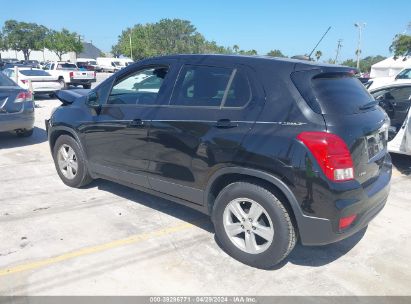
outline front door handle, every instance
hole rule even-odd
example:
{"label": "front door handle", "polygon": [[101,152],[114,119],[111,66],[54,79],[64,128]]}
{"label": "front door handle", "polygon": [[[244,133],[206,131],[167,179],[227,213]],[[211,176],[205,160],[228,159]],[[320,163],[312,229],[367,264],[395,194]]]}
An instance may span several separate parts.
{"label": "front door handle", "polygon": [[144,125],[144,121],[140,119],[136,119],[132,120],[131,122],[129,122],[128,126],[131,127],[143,127]]}
{"label": "front door handle", "polygon": [[227,128],[231,128],[238,127],[238,124],[236,123],[231,122],[231,120],[227,119],[222,119],[218,120],[215,126],[218,128],[223,128],[221,129]]}

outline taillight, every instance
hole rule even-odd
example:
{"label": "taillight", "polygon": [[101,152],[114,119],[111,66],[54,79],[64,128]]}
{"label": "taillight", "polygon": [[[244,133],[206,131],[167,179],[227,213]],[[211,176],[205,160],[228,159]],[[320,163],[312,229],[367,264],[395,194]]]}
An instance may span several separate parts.
{"label": "taillight", "polygon": [[94,70],[94,78],[96,78],[96,72]]}
{"label": "taillight", "polygon": [[74,72],[70,72],[69,75],[70,78],[73,78],[74,76]]}
{"label": "taillight", "polygon": [[32,101],[32,93],[28,91],[24,92],[20,92],[17,96],[14,101],[14,103],[19,103],[27,101]]}
{"label": "taillight", "polygon": [[339,224],[339,229],[342,230],[348,228],[353,223],[357,216],[356,214],[345,217],[341,218],[340,217]]}
{"label": "taillight", "polygon": [[344,140],[337,135],[324,132],[302,132],[296,138],[303,142],[313,155],[324,173],[327,177],[329,179],[336,182],[345,181],[354,179],[354,167],[350,152]]}

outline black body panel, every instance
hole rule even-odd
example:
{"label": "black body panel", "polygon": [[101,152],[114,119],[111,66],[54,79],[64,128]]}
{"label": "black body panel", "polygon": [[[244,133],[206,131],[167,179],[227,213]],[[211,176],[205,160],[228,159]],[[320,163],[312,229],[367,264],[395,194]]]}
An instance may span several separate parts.
{"label": "black body panel", "polygon": [[[185,204],[208,214],[212,214],[215,195],[212,190],[221,182],[253,178],[253,182],[264,182],[279,190],[286,199],[293,214],[302,243],[312,245],[329,243],[348,236],[365,226],[382,207],[387,199],[391,174],[391,160],[385,147],[370,156],[374,148],[373,144],[388,122],[388,118],[378,106],[350,115],[322,114],[322,105],[309,101],[301,87],[297,88],[292,77],[293,73],[307,73],[313,77],[318,74],[345,73],[349,68],[293,60],[273,59],[262,57],[204,55],[182,55],[148,59],[131,65],[110,77],[86,96],[79,97],[70,105],[64,105],[56,110],[47,125],[51,148],[57,135],[67,131],[79,140],[87,157],[89,170],[93,177],[102,177]],[[240,71],[247,75],[252,94],[248,103],[241,107],[209,106],[182,106],[172,105],[173,93],[184,65],[219,67]],[[327,179],[313,156],[302,142],[296,139],[298,134],[305,131],[329,132],[337,135],[345,141],[354,161],[355,179],[344,182],[333,182]],[[118,81],[146,67],[158,65],[168,66],[168,70],[158,94],[156,103],[151,105],[131,104],[107,104],[111,89]],[[342,232],[338,230],[338,219],[353,213],[359,214],[352,228]],[[93,104],[87,98],[94,93],[99,97]],[[307,161],[311,164],[313,171],[311,175],[307,175]],[[227,88],[223,100],[231,92]]]}

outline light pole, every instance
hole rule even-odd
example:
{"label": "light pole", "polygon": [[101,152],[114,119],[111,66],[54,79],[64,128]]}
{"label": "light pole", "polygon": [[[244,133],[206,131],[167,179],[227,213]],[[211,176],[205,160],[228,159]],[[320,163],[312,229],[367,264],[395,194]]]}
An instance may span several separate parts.
{"label": "light pole", "polygon": [[361,50],[361,45],[362,31],[363,29],[366,25],[367,24],[363,22],[363,23],[358,22],[353,25],[358,28],[359,32],[358,40],[358,44],[356,52],[357,58],[357,70],[359,70],[359,65]]}

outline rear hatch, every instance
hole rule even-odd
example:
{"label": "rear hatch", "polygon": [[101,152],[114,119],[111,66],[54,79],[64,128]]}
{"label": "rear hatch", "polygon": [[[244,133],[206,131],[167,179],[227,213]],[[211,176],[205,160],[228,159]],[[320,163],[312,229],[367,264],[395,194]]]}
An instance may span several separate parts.
{"label": "rear hatch", "polygon": [[327,132],[335,134],[344,140],[350,152],[354,165],[354,179],[361,183],[365,187],[370,184],[378,178],[382,169],[387,152],[387,146],[389,119],[385,112],[381,109],[359,80],[353,77],[350,69],[342,67],[332,67],[316,68],[312,69],[297,71],[292,74],[292,80],[301,94],[313,110],[323,116],[327,128]]}

